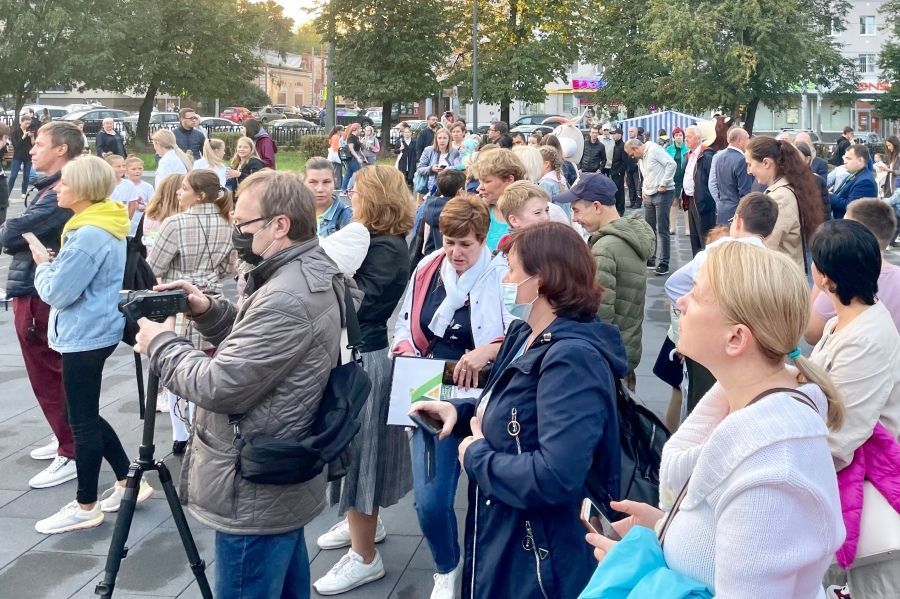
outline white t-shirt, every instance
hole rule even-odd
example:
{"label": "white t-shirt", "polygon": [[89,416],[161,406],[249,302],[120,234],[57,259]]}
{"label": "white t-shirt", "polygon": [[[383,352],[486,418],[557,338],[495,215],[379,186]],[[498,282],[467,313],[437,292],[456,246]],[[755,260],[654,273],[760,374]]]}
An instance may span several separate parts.
{"label": "white t-shirt", "polygon": [[216,173],[220,180],[220,185],[224,187],[226,183],[228,167],[224,165],[214,168],[210,166],[206,158],[202,157],[194,162],[192,170],[210,170]]}
{"label": "white t-shirt", "polygon": [[168,176],[172,174],[187,174],[188,170],[175,151],[169,150],[165,155],[160,158],[155,175],[155,181],[154,186],[158,187],[163,180]]}

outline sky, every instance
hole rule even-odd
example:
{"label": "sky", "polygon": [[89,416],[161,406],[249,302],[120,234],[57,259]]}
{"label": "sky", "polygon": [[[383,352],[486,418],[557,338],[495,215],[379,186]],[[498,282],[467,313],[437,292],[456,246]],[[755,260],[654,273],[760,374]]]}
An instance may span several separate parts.
{"label": "sky", "polygon": [[298,25],[312,20],[312,15],[305,10],[311,8],[316,4],[316,0],[275,0],[278,4],[282,6],[286,15],[294,20]]}

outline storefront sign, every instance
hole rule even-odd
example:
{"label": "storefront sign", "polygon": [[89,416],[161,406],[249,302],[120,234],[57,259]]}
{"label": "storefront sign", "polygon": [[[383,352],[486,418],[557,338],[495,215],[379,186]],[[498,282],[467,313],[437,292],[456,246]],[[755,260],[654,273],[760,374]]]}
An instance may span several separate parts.
{"label": "storefront sign", "polygon": [[887,92],[890,88],[890,83],[885,81],[880,81],[876,82],[859,82],[856,89],[860,92],[869,92],[867,93],[876,92]]}
{"label": "storefront sign", "polygon": [[599,79],[572,79],[571,82],[572,89],[575,91],[587,91],[603,89],[606,83],[605,80]]}

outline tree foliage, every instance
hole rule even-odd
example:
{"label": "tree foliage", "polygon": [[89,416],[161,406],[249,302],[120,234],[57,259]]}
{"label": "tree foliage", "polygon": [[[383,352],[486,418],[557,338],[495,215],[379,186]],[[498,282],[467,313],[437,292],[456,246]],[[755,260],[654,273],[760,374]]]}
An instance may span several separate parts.
{"label": "tree foliage", "polygon": [[144,95],[139,116],[136,139],[146,140],[149,120],[155,97],[160,92],[183,97],[222,97],[240,95],[257,75],[260,64],[259,50],[285,51],[292,36],[290,20],[284,17],[281,7],[273,2],[255,4],[245,0],[193,0],[190,4],[177,0],[158,0],[151,4],[144,0],[119,0],[114,17],[104,24],[104,36],[96,36],[89,53],[97,68],[88,79],[93,86],[121,92],[135,91]]}
{"label": "tree foliage", "polygon": [[[589,30],[599,3],[579,0],[482,0],[478,2],[479,12],[478,75],[479,95],[481,102],[501,104],[501,120],[509,122],[509,106],[515,100],[538,103],[546,99],[545,86],[555,81],[566,78],[568,67],[579,59],[582,34]],[[447,83],[460,85],[460,93],[471,94],[471,26],[449,26],[448,31],[457,31],[460,36],[457,42],[461,57]],[[465,2],[461,23],[472,24],[472,2]]]}
{"label": "tree foliage", "polygon": [[884,118],[893,119],[900,119],[900,0],[890,0],[882,5],[881,11],[887,18],[887,22],[892,32],[892,38],[882,48],[879,58],[878,64],[884,80],[890,83],[891,87],[887,92],[878,97],[875,103],[876,107],[881,113]]}
{"label": "tree foliage", "polygon": [[345,96],[362,103],[382,105],[382,148],[388,148],[391,109],[394,103],[416,101],[439,92],[440,86],[438,77],[451,53],[450,39],[445,30],[453,18],[452,4],[442,0],[405,0],[401,2],[385,2],[377,0],[330,0],[317,21],[317,28],[325,40],[333,40],[335,44],[333,66],[336,95]]}
{"label": "tree foliage", "polygon": [[[753,114],[760,101],[771,107],[783,107],[807,83],[837,96],[855,89],[854,65],[842,56],[835,40],[824,32],[825,25],[842,21],[848,7],[847,3],[824,0],[695,0],[647,0],[644,9],[635,11],[634,4],[624,4],[611,14],[605,11],[604,42],[594,52],[603,64],[612,65],[607,73],[608,87],[600,96],[607,98],[617,95],[628,100],[676,107],[688,110],[721,110],[736,116],[743,114],[747,128],[752,129]],[[626,39],[624,52],[616,41]],[[628,12],[639,16],[628,19]]]}
{"label": "tree foliage", "polygon": [[0,94],[12,97],[16,112],[20,111],[26,99],[55,86],[76,87],[82,80],[79,74],[90,67],[91,60],[81,49],[103,24],[98,16],[112,10],[112,3],[108,0],[0,0],[0,30],[4,31],[0,39]]}

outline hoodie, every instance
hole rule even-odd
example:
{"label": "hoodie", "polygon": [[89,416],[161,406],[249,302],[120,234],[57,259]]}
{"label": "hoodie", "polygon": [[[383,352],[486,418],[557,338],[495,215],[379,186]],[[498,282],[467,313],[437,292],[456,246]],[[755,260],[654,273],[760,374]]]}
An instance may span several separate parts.
{"label": "hoodie", "polygon": [[38,265],[35,273],[34,286],[41,299],[51,306],[48,334],[49,347],[60,353],[71,353],[106,348],[121,341],[125,318],[118,310],[119,292],[122,288],[126,254],[126,237],[130,224],[125,206],[108,199],[94,204],[70,219],[63,229],[61,250],[55,260]]}
{"label": "hoodie", "polygon": [[[589,469],[607,483],[611,494],[619,495],[620,452],[614,382],[628,370],[620,334],[613,326],[595,320],[579,321],[559,316],[538,337],[530,348],[518,356],[532,330],[524,320],[512,322],[488,382],[481,428],[484,437],[468,446],[463,461],[469,482],[469,505],[466,522],[463,597],[576,598],[596,567],[579,518],[579,506],[585,495],[584,482]],[[479,400],[452,400],[457,409],[456,435],[470,435],[470,422]]]}
{"label": "hoodie", "polygon": [[654,253],[656,237],[652,229],[639,214],[633,214],[615,220],[592,235],[588,242],[597,267],[596,280],[603,290],[598,316],[603,321],[614,325],[620,329],[627,352],[629,371],[635,370],[640,360],[643,345],[641,341],[647,274],[646,261]]}

